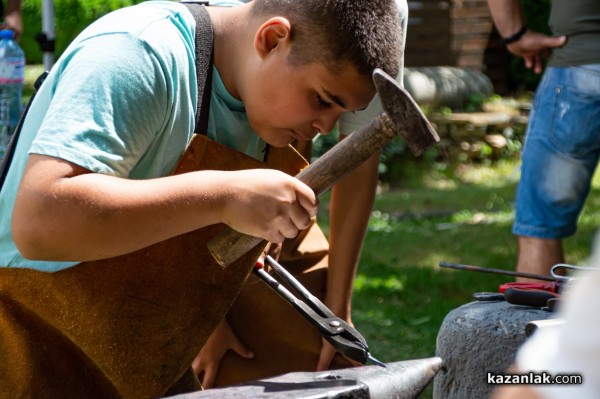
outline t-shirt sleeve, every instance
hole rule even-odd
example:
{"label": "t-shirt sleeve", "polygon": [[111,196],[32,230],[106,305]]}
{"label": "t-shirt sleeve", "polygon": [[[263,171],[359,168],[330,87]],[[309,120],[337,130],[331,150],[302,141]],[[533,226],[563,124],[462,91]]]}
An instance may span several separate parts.
{"label": "t-shirt sleeve", "polygon": [[144,41],[125,34],[112,34],[91,38],[81,43],[61,65],[60,78],[54,85],[52,102],[29,152],[57,157],[76,164],[94,172],[126,177],[146,151],[165,122],[170,105],[168,83],[160,63]]}

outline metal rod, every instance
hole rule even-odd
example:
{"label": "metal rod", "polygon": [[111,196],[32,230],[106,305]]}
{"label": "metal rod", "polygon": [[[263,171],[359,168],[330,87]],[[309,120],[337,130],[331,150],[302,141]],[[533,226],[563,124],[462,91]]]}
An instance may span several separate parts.
{"label": "metal rod", "polygon": [[508,271],[500,269],[487,268],[475,266],[461,264],[449,263],[441,261],[439,264],[440,267],[447,268],[462,270],[476,271],[478,272],[498,274],[529,278],[547,281],[551,281],[555,282],[557,279],[553,277],[549,276],[535,274],[531,273],[519,272]]}
{"label": "metal rod", "polygon": [[[42,0],[42,30],[45,35],[45,40],[52,42],[55,40],[55,26],[54,21],[55,13],[54,0]],[[43,61],[45,70],[50,71],[53,66],[54,62],[54,48],[52,48],[52,51],[44,50],[43,57]]]}
{"label": "metal rod", "polygon": [[367,359],[373,363],[374,364],[381,367],[386,368],[387,368],[386,364],[380,361],[375,358],[369,353],[367,355]]}

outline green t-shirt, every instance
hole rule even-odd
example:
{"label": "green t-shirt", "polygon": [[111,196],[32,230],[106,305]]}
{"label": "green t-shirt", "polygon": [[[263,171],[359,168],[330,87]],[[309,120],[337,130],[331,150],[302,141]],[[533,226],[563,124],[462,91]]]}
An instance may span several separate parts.
{"label": "green t-shirt", "polygon": [[549,23],[554,35],[559,36],[565,35],[569,38],[567,43],[564,47],[553,50],[549,63],[550,66],[569,66],[600,63],[600,0],[553,0]]}

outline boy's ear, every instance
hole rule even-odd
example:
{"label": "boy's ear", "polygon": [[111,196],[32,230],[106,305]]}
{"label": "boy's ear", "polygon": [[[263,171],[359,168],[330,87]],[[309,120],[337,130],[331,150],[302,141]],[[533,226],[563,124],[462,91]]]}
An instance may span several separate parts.
{"label": "boy's ear", "polygon": [[260,26],[256,33],[254,43],[255,48],[261,58],[266,56],[274,49],[282,45],[287,45],[290,43],[291,35],[291,25],[288,19],[283,17],[272,17]]}

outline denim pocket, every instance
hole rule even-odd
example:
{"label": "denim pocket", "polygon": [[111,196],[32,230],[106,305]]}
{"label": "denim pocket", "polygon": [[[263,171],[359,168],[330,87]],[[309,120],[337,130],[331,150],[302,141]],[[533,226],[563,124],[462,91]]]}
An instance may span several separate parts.
{"label": "denim pocket", "polygon": [[[553,119],[548,134],[555,148],[566,155],[577,156],[587,155],[600,149],[600,72],[592,71],[581,68],[564,68],[561,78],[553,88],[554,100],[551,115],[545,116]],[[538,118],[543,118],[543,115],[537,115]]]}

